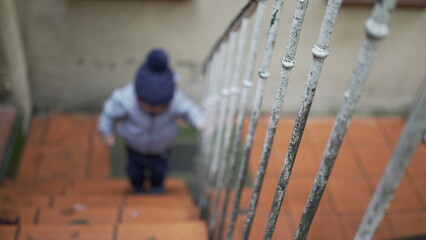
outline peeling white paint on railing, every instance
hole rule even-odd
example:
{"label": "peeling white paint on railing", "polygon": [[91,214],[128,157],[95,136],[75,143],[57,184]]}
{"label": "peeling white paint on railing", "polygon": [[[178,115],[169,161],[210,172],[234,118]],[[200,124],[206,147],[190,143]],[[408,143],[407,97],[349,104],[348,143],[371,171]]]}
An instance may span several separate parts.
{"label": "peeling white paint on railing", "polygon": [[[213,207],[211,211],[210,226],[210,237],[212,240],[216,227],[216,219],[218,214],[217,211],[218,207],[221,188],[220,184],[223,182],[223,169],[225,166],[225,158],[223,157],[223,153],[224,143],[223,145],[224,137],[226,140],[226,132],[229,127],[226,122],[227,116],[226,110],[228,106],[229,101],[231,101],[230,97],[232,97],[232,88],[234,84],[234,80],[229,76],[233,75],[232,69],[233,69],[235,42],[237,35],[236,31],[232,31],[230,35],[230,51],[228,51],[228,61],[231,61],[233,63],[227,64],[227,72],[225,72],[225,77],[229,83],[227,87],[228,93],[224,101],[224,105],[225,109],[224,112],[223,119],[221,119],[222,128],[220,129],[221,133],[218,134],[219,141],[216,142],[216,151],[213,160],[217,162],[217,169],[215,175],[212,179],[213,180],[212,184],[216,195],[213,202]],[[222,134],[225,133],[225,136]]]}
{"label": "peeling white paint on railing", "polygon": [[253,186],[253,190],[247,215],[246,225],[244,229],[251,227],[255,214],[259,196],[261,190],[262,184],[270,154],[276,129],[278,125],[283,102],[287,87],[290,74],[295,63],[294,60],[296,53],[304,18],[309,1],[305,0],[306,1],[298,1],[293,17],[293,21],[285,54],[282,60],[282,69],[278,83],[276,95],[271,114],[260,160],[258,169]]}
{"label": "peeling white paint on railing", "polygon": [[412,113],[407,122],[393,154],[387,166],[379,184],[375,192],[364,216],[354,239],[357,240],[372,239],[377,228],[382,219],[405,172],[413,154],[421,139],[423,131],[426,127],[426,91],[423,92]]}
{"label": "peeling white paint on railing", "polygon": [[372,17],[366,23],[366,38],[359,53],[357,62],[352,74],[348,87],[344,95],[344,100],[336,119],[329,139],[328,140],[324,154],[306,205],[294,239],[306,239],[312,222],[324,191],[337,155],[350,121],[354,113],[356,105],[360,98],[363,87],[366,80],[381,39],[388,34],[388,21],[390,17],[390,13],[397,2],[393,0],[385,1],[376,1],[376,3]]}
{"label": "peeling white paint on railing", "polygon": [[[206,176],[208,173],[210,165],[208,161],[211,151],[210,145],[213,137],[215,126],[215,122],[211,120],[217,109],[217,98],[216,93],[218,89],[216,79],[217,81],[217,72],[219,67],[219,63],[221,55],[221,51],[217,52],[212,60],[208,74],[206,79],[208,87],[207,94],[203,105],[205,109],[206,113],[206,124],[205,128],[203,132],[203,141],[201,146],[201,150],[203,159],[200,160],[203,162],[204,169],[201,173],[201,176]],[[208,180],[204,177],[200,178],[203,180],[202,188],[205,188]]]}
{"label": "peeling white paint on railing", "polygon": [[[225,69],[222,86],[218,120],[218,124],[214,148],[212,167],[210,174],[209,181],[210,184],[217,188],[216,181],[218,176],[218,172],[221,166],[224,162],[223,159],[220,159],[220,153],[222,149],[222,144],[225,127],[225,119],[228,108],[228,101],[230,93],[231,79],[231,75],[234,64],[234,53],[237,33],[233,30],[230,34],[225,65]],[[217,212],[213,211],[211,214],[209,224],[209,234],[211,237],[216,227],[216,222]],[[218,202],[214,202],[214,205],[218,204]],[[218,208],[215,205],[214,208]]]}
{"label": "peeling white paint on railing", "polygon": [[[295,124],[284,162],[283,168],[281,172],[268,220],[267,226],[264,233],[264,239],[271,239],[274,230],[285,193],[290,179],[291,173],[300,144],[309,114],[316,90],[317,85],[325,58],[328,56],[328,47],[334,27],[341,1],[328,1],[328,3],[321,27],[317,43],[315,45],[312,50],[313,58],[310,68],[301,105],[297,114]],[[284,59],[283,64],[285,69],[286,62]],[[296,16],[294,21],[297,21],[298,17]],[[290,61],[290,66],[292,65]]]}
{"label": "peeling white paint on railing", "polygon": [[[236,172],[237,164],[236,160],[238,156],[239,148],[241,141],[241,135],[248,102],[248,97],[253,83],[252,81],[259,43],[265,10],[265,1],[260,1],[257,6],[257,10],[253,28],[247,66],[243,79],[244,80],[243,85],[238,112],[237,120],[234,135],[230,156],[230,173],[226,181],[226,188],[222,213],[225,215],[232,187],[234,181],[234,173]],[[243,180],[244,182],[244,175],[240,172],[245,172],[244,170],[239,172],[237,182],[241,183],[237,188],[234,200],[234,204],[226,235],[226,239],[232,239],[234,229],[238,211],[238,207],[241,195]]]}
{"label": "peeling white paint on railing", "polygon": [[[233,172],[227,171],[229,169],[228,162],[231,138],[233,130],[233,124],[237,108],[237,103],[241,85],[241,69],[244,55],[249,23],[249,18],[246,17],[242,20],[241,25],[238,46],[236,56],[236,61],[233,74],[230,93],[231,93],[229,101],[229,112],[227,116],[226,123],[226,127],[223,144],[223,150],[221,153],[220,158],[223,162],[219,170],[219,174],[217,180],[217,194],[213,211],[217,212],[220,217],[219,226],[212,239],[220,239],[222,235],[226,212],[225,210],[221,211],[220,212],[219,203],[222,195],[222,191],[225,181]],[[221,204],[223,205],[228,204],[225,202]]]}
{"label": "peeling white paint on railing", "polygon": [[[281,13],[284,2],[283,0],[276,0],[272,10],[272,14],[270,22],[270,27],[267,36],[263,59],[261,68],[259,72],[259,76],[256,88],[254,103],[252,109],[248,131],[242,157],[241,164],[242,166],[246,166],[251,153],[254,137],[255,132],[259,117],[263,98],[266,81],[270,77],[269,69],[278,30],[278,26],[280,21]],[[252,218],[247,217],[243,228],[242,239],[248,239],[250,229],[252,222]],[[237,186],[242,187],[242,182],[239,182]],[[244,169],[245,173],[248,169]]]}
{"label": "peeling white paint on railing", "polygon": [[[375,232],[401,180],[411,159],[412,154],[418,145],[422,137],[422,133],[426,127],[426,90],[424,89],[414,109],[405,126],[397,145],[371,201],[356,233],[355,240],[372,239]],[[378,40],[386,35],[388,31],[388,22],[392,11],[397,1],[390,1],[380,4],[376,4],[372,17],[366,24],[367,31],[371,38]]]}
{"label": "peeling white paint on railing", "polygon": [[226,42],[223,50],[221,59],[219,71],[215,80],[217,85],[217,91],[215,96],[215,100],[217,105],[217,110],[215,114],[211,120],[214,133],[213,135],[214,139],[214,143],[212,145],[212,154],[210,157],[211,160],[210,169],[208,173],[208,184],[209,186],[214,183],[214,178],[218,168],[218,158],[216,157],[218,154],[217,152],[220,150],[218,144],[221,140],[221,135],[223,127],[223,119],[225,114],[226,106],[226,101],[228,90],[226,86],[226,72],[229,56],[230,46],[229,42]]}
{"label": "peeling white paint on railing", "polygon": [[[207,166],[206,153],[208,149],[206,144],[209,137],[207,131],[204,131],[200,138],[199,136],[198,142],[199,146],[200,146],[198,150],[196,159],[199,159],[196,162],[196,170],[197,178],[203,182],[202,175]],[[206,67],[206,71],[204,77],[203,102],[202,106],[205,111],[209,108],[208,100],[210,96],[210,92],[212,72],[213,62],[212,60]],[[203,195],[204,183],[202,182],[197,186],[196,199],[199,207],[204,200]],[[206,111],[206,115],[208,112]]]}
{"label": "peeling white paint on railing", "polygon": [[205,169],[203,169],[201,179],[202,190],[203,195],[201,198],[200,206],[203,211],[209,206],[210,196],[209,175],[211,167],[210,158],[211,160],[212,150],[211,146],[214,136],[214,132],[216,128],[217,122],[216,118],[218,109],[218,104],[220,97],[220,84],[221,78],[223,71],[226,48],[227,48],[226,43],[222,43],[216,54],[215,58],[213,60],[212,72],[210,80],[210,84],[212,89],[209,98],[207,99],[206,108],[207,114],[206,123],[206,129],[203,131],[206,136],[205,145],[203,156],[205,163]]}
{"label": "peeling white paint on railing", "polygon": [[[209,198],[212,191],[211,187],[216,187],[216,196],[209,225],[210,239],[221,239],[228,203],[234,182],[243,124],[250,90],[253,84],[252,78],[265,7],[265,1],[250,0],[245,6],[219,40],[204,67],[206,86],[205,92],[206,96],[207,126],[202,136],[201,159],[203,169],[200,170],[203,188],[208,188],[203,207],[209,207]],[[318,171],[294,239],[306,239],[311,225],[332,169],[335,160],[362,90],[380,41],[389,31],[388,23],[392,9],[396,6],[396,0],[378,0],[371,18],[366,23],[367,36],[360,51],[357,62],[344,97],[344,101],[337,116]],[[328,0],[326,9],[317,42],[312,49],[313,58],[309,71],[301,105],[299,109],[272,205],[263,239],[271,239],[290,178],[291,173],[313,101],[325,58],[329,55],[329,44],[342,0]],[[385,173],[360,226],[355,239],[371,239],[408,164],[408,160],[420,140],[425,121],[426,93],[425,92],[408,124]],[[307,6],[309,0],[298,0],[285,56],[282,60],[282,69],[265,139],[258,171],[256,176],[249,208],[243,230],[242,239],[248,239],[255,214],[261,188],[283,103],[289,77],[294,64],[294,60]],[[284,0],[275,0],[261,68],[259,74],[247,135],[235,184],[235,197],[226,235],[227,240],[232,240],[246,173],[250,156],[264,91],[277,32],[277,28]],[[245,33],[249,16],[257,5],[257,12],[243,85],[235,128],[233,122],[236,112],[236,104],[240,83],[240,68],[243,54]],[[241,22],[242,26],[235,62],[235,70],[231,77],[230,72],[234,65],[233,56],[232,37]],[[219,206],[223,185],[227,186],[221,210]],[[221,214],[219,229],[216,228],[218,214]],[[222,46],[229,39],[229,48]],[[234,137],[231,145],[232,132]],[[227,92],[231,93],[229,98]]]}

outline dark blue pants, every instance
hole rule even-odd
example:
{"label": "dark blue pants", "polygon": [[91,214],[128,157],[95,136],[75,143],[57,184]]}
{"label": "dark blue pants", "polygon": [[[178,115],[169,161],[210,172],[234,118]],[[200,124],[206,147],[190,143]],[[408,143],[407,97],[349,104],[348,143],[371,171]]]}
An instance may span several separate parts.
{"label": "dark blue pants", "polygon": [[152,188],[162,188],[164,184],[164,180],[168,169],[168,159],[170,155],[170,151],[166,151],[165,153],[157,155],[142,154],[131,149],[127,146],[128,162],[127,169],[126,169],[132,185],[135,188],[140,188],[144,186],[145,174],[145,170],[149,170],[151,175],[150,181]]}

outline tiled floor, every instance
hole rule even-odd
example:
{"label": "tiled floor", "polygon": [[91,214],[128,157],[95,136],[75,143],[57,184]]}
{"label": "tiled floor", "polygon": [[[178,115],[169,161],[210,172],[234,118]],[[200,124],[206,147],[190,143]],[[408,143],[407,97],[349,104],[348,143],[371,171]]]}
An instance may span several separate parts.
{"label": "tiled floor", "polygon": [[[352,239],[387,162],[397,141],[404,123],[404,119],[394,118],[354,118],[345,138],[327,187],[309,234],[308,239]],[[95,179],[108,177],[111,169],[108,150],[102,145],[96,130],[96,116],[82,115],[61,115],[49,117],[37,117],[33,119],[25,150],[16,180],[65,179]],[[274,239],[289,239],[294,235],[321,158],[333,122],[332,118],[310,118],[296,160],[283,204]],[[417,149],[392,203],[376,234],[374,239],[388,239],[419,234],[426,234],[426,146],[422,143]],[[259,239],[262,234],[283,162],[295,119],[283,118],[278,127],[256,216],[254,233],[251,239]],[[253,177],[255,175],[268,121],[266,117],[260,119],[249,165]],[[44,185],[47,189],[38,189],[38,192],[61,192],[62,186]],[[246,188],[243,207],[247,207],[250,196],[250,190]],[[81,182],[83,187],[104,191],[95,186]],[[51,219],[47,215],[55,215],[55,212],[45,212],[46,216],[39,216],[43,220]],[[110,185],[105,191],[112,192],[116,191],[115,185]],[[119,239],[124,239],[123,229],[118,229]],[[110,226],[105,226],[98,231],[112,231]],[[116,212],[112,211],[104,216],[115,216]],[[100,223],[109,217],[99,217]],[[236,226],[243,226],[241,221]],[[115,198],[110,201],[120,201]]]}
{"label": "tiled floor", "polygon": [[5,157],[7,145],[9,140],[11,137],[14,126],[14,122],[16,121],[17,116],[17,112],[15,108],[8,106],[6,106],[0,105],[0,158],[0,165],[3,164],[3,158]]}
{"label": "tiled floor", "polygon": [[54,115],[47,117],[34,117],[16,178],[6,182],[0,186],[0,240],[31,239],[49,240],[62,239],[77,239],[110,240],[149,239],[167,240],[172,239],[207,239],[207,224],[200,220],[200,212],[189,193],[187,186],[183,179],[167,178],[165,184],[165,194],[160,196],[151,194],[131,195],[131,188],[127,179],[110,179],[111,173],[110,151],[102,142],[96,129],[97,117],[86,115]]}
{"label": "tiled floor", "polygon": [[[308,239],[352,239],[370,199],[397,142],[405,121],[399,118],[355,118],[351,122],[337,159],[327,187],[309,234]],[[374,239],[392,239],[417,235],[426,235],[426,146],[423,142],[419,144],[406,173],[376,234]],[[289,184],[281,210],[281,216],[288,219],[286,228],[290,229],[291,235],[294,235],[323,153],[334,119],[322,118],[311,118],[308,122],[296,159]],[[278,127],[261,194],[273,196],[284,160],[295,119],[283,118]],[[258,166],[268,122],[266,118],[261,118],[256,132],[254,146],[250,160],[250,170],[254,178]],[[262,207],[257,210],[257,214],[262,215],[267,214],[269,210]]]}
{"label": "tiled floor", "polygon": [[102,144],[96,130],[97,117],[86,115],[60,115],[52,117],[35,117],[31,124],[31,130],[28,137],[17,178],[22,180],[39,179],[67,179],[104,178],[109,176],[110,171],[109,152]]}

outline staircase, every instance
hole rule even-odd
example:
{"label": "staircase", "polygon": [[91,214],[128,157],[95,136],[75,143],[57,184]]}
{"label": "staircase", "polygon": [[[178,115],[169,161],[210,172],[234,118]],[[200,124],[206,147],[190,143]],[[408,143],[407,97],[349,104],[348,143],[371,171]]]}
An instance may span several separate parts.
{"label": "staircase", "polygon": [[[140,240],[182,239],[189,240],[207,240],[207,226],[199,217],[199,210],[195,207],[184,180],[169,178],[166,184],[166,193],[162,195],[148,195],[136,196],[129,193],[130,189],[126,179],[110,179],[111,168],[108,150],[101,143],[96,132],[96,117],[85,115],[62,115],[50,117],[37,117],[33,119],[16,178],[6,181],[0,188],[0,240]],[[403,119],[371,119],[355,118],[352,123],[336,166],[307,239],[343,240],[353,238],[369,200],[403,126]],[[426,145],[418,145],[407,173],[386,215],[373,239],[394,239],[425,234],[426,224],[426,164]],[[296,231],[321,155],[334,119],[310,119],[298,156],[299,160],[293,168],[293,180],[289,185],[277,228],[272,239],[292,239]],[[283,145],[289,141],[294,119],[287,118],[280,121],[276,140],[260,197],[256,215],[249,240],[262,239],[278,177],[282,165]],[[261,149],[268,118],[261,118],[249,164],[250,175],[254,177]],[[233,239],[241,239],[242,230],[253,189],[244,187]],[[227,233],[229,217],[225,219],[224,233]],[[232,210],[229,203],[228,217]]]}
{"label": "staircase", "polygon": [[96,117],[73,115],[34,119],[16,179],[6,182],[0,189],[0,240],[56,240],[60,239],[79,240],[87,239],[106,240],[124,240],[141,239],[152,240],[207,239],[207,230],[205,222],[201,221],[199,210],[195,205],[184,181],[180,179],[166,179],[166,193],[162,195],[130,195],[130,186],[127,179],[109,179],[108,174],[110,168],[107,149],[101,145],[96,132]]}

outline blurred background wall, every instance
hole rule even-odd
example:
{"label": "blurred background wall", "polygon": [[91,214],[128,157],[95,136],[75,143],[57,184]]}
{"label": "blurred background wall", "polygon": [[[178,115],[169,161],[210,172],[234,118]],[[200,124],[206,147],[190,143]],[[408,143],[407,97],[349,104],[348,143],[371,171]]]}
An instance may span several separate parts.
{"label": "blurred background wall", "polygon": [[[179,83],[181,89],[194,99],[201,100],[203,83],[198,74],[201,65],[215,42],[244,4],[246,0],[93,0],[19,0],[19,13],[27,59],[29,84],[35,110],[40,112],[55,108],[67,111],[98,110],[113,89],[132,81],[135,72],[149,50],[155,47],[162,47],[170,53],[172,67],[182,76]],[[373,115],[399,115],[408,112],[426,78],[426,8],[398,8],[392,17],[390,36],[384,40],[371,73],[361,101],[357,108],[357,113]],[[330,46],[331,52],[325,64],[312,110],[314,114],[326,115],[337,111],[357,56],[358,50],[364,36],[364,23],[370,14],[371,7],[344,6],[341,10],[335,32]],[[296,60],[285,101],[284,112],[294,112],[298,109],[312,56],[311,49],[316,41],[326,4],[326,0],[311,0],[306,17]],[[288,33],[296,1],[286,0],[284,6],[271,71],[271,77],[266,90],[269,96],[274,95],[282,58],[287,43]],[[264,42],[271,11],[270,6],[266,12],[264,34],[260,42]],[[273,97],[266,98],[263,107],[264,111],[269,111]],[[258,58],[262,59],[263,47],[261,43]],[[274,1],[268,1],[271,7]]]}

